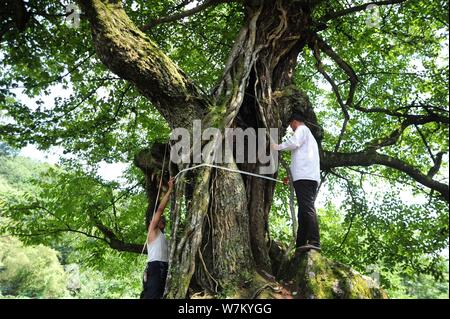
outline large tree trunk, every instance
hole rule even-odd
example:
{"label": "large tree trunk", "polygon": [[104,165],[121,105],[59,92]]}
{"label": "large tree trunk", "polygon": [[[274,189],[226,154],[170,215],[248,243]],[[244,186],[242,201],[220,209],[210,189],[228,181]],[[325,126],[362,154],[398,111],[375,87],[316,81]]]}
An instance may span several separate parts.
{"label": "large tree trunk", "polygon": [[[301,1],[281,0],[261,1],[253,0],[245,1],[246,20],[237,37],[222,78],[210,96],[205,96],[169,58],[140,30],[131,22],[118,1],[112,0],[78,0],[92,25],[93,37],[98,56],[108,68],[137,87],[143,95],[149,99],[167,120],[171,127],[183,127],[190,130],[195,119],[201,119],[203,128],[214,126],[222,128],[280,128],[279,135],[284,134],[286,120],[292,110],[299,110],[308,115],[309,122],[318,123],[306,95],[291,86],[298,55],[309,40],[311,23],[310,14],[315,1]],[[231,297],[278,297],[273,292],[277,285],[271,275],[273,266],[268,249],[268,219],[274,191],[275,182],[220,170],[204,167],[180,175],[176,183],[174,203],[171,216],[170,265],[166,297],[171,298],[183,298],[200,291]],[[150,162],[146,161],[144,153],[137,156],[135,162],[145,173],[149,197],[155,189],[147,168]],[[267,164],[240,163],[239,168],[254,173],[260,173],[259,169]],[[201,146],[206,155],[217,146],[218,140],[213,139]],[[313,126],[313,132],[320,141],[321,131],[318,126]],[[260,152],[268,152],[269,145],[260,145]],[[153,198],[150,198],[147,216],[151,213]],[[227,167],[238,168],[238,164],[232,161]]]}
{"label": "large tree trunk", "polygon": [[[179,239],[179,227],[171,236],[176,239],[172,250],[171,269],[169,280],[169,297],[185,297],[189,285],[215,293],[225,289],[228,295],[246,295],[245,288],[249,297],[272,269],[268,249],[268,219],[274,191],[274,182],[259,178],[221,171],[213,172],[207,169],[197,175],[197,190],[202,189],[193,195],[191,203],[204,202],[200,212],[193,207],[186,213],[186,231]],[[245,24],[239,33],[224,72],[223,78],[214,92],[216,107],[224,108],[225,112],[216,112],[214,120],[205,121],[205,125],[219,123],[219,127],[260,128],[279,128],[282,135],[286,127],[282,125],[293,108],[308,109],[308,114],[313,114],[309,101],[300,94],[303,99],[295,99],[295,94],[284,89],[292,84],[292,78],[298,54],[305,44],[308,34],[304,27],[308,24],[310,7],[297,2],[278,0],[247,6]],[[246,171],[257,173],[263,164],[242,163],[239,168]],[[259,145],[264,153],[268,152],[268,145]],[[286,13],[294,11],[299,14],[293,16]],[[284,98],[295,103],[290,106]]]}

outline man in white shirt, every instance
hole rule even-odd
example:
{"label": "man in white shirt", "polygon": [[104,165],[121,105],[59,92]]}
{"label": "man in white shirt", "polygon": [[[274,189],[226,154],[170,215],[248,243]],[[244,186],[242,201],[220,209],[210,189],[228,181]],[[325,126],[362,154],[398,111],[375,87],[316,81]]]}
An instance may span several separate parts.
{"label": "man in white shirt", "polygon": [[320,159],[318,145],[314,137],[309,129],[305,124],[305,118],[300,114],[294,113],[289,120],[289,126],[294,130],[294,135],[284,143],[278,145],[274,143],[272,146],[274,150],[281,151],[291,150],[292,154],[291,164],[290,166],[292,177],[298,203],[298,229],[296,243],[297,250],[306,251],[311,249],[320,250],[320,235],[316,212],[314,205],[317,195],[318,187],[320,179]]}

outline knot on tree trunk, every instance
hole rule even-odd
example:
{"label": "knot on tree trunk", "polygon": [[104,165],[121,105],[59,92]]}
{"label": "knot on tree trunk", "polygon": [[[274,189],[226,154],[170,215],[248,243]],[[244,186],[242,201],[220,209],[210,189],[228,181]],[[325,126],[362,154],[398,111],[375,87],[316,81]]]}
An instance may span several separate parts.
{"label": "knot on tree trunk", "polygon": [[[164,155],[166,144],[158,143],[154,143],[152,147],[144,149],[140,151],[135,155],[134,160],[134,165],[143,171],[144,174],[147,175],[152,173],[155,174],[160,174],[162,169]],[[168,154],[166,154],[166,162],[168,158]]]}
{"label": "knot on tree trunk", "polygon": [[298,113],[303,115],[307,122],[305,123],[310,129],[319,144],[323,138],[323,129],[319,124],[311,102],[306,93],[299,89],[294,85],[289,85],[281,90],[275,91],[272,97],[274,102],[281,111],[281,119],[284,126],[288,125],[287,121],[292,113]]}
{"label": "knot on tree trunk", "polygon": [[135,155],[133,163],[137,167],[143,172],[145,179],[145,188],[147,196],[148,204],[146,212],[146,229],[147,229],[153,214],[154,209],[158,200],[157,196],[161,175],[162,173],[162,187],[161,192],[165,192],[167,183],[169,179],[169,165],[170,151],[168,148],[167,151],[165,161],[164,172],[162,172],[163,167],[164,155],[166,148],[166,144],[156,143],[151,147],[142,150]]}

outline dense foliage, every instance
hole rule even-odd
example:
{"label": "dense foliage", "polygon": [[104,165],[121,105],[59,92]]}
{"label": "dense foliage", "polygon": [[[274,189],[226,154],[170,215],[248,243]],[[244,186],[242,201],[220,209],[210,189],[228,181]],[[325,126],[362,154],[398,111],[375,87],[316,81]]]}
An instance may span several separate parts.
{"label": "dense foliage", "polygon": [[[14,236],[0,242],[5,248],[0,251],[0,267],[7,267],[7,271],[0,270],[0,278],[13,288],[1,289],[1,294],[19,294],[31,297],[59,297],[65,294],[61,284],[65,276],[56,260],[56,252],[42,246],[22,246],[15,237],[28,245],[42,244],[59,250],[62,264],[83,263],[81,278],[87,279],[78,296],[119,297],[137,295],[142,258],[112,250],[102,227],[113,230],[119,241],[138,244],[145,240],[144,214],[147,203],[141,173],[132,164],[135,153],[157,142],[166,141],[170,129],[153,105],[132,86],[106,69],[96,56],[88,22],[83,18],[78,28],[71,28],[64,22],[66,1],[31,0],[24,4],[31,16],[23,28],[14,27],[7,15],[0,21],[0,139],[16,149],[33,143],[43,150],[59,145],[70,156],[57,167],[31,164],[4,143],[0,144],[0,235]],[[399,159],[438,181],[448,184],[448,2],[441,0],[410,0],[394,6],[379,6],[379,26],[368,26],[367,20],[373,12],[364,11],[330,20],[320,36],[357,72],[359,83],[355,95],[355,107],[347,110],[349,119],[344,136],[340,134],[345,117],[329,82],[324,79],[324,71],[333,78],[342,97],[348,93],[349,82],[345,73],[330,59],[324,56],[319,73],[312,48],[305,48],[300,56],[294,83],[308,94],[325,133],[322,147],[327,151],[356,152],[370,148]],[[403,172],[382,166],[333,168],[325,172],[319,214],[325,254],[364,273],[371,264],[380,272],[383,285],[392,291],[393,296],[443,297],[446,289],[429,283],[448,281],[448,271],[441,253],[448,247],[449,226],[447,201]],[[241,5],[233,2],[214,6],[182,20],[156,26],[147,32],[165,53],[179,65],[203,90],[208,91],[217,83],[244,16]],[[157,18],[181,11],[188,1],[140,1],[124,1],[127,14],[140,27]],[[288,247],[292,239],[289,214],[289,189],[280,185],[277,189],[270,219],[271,237]],[[122,182],[104,180],[97,171],[100,161],[131,163]],[[40,263],[50,263],[52,285],[45,287],[33,279],[44,275],[34,272],[27,259],[41,256]],[[314,14],[318,18],[345,8],[343,1],[325,1]],[[409,116],[434,117],[432,121],[408,123]],[[364,1],[351,1],[356,6]],[[286,174],[281,168],[280,178]]]}
{"label": "dense foliage", "polygon": [[[140,294],[142,269],[145,262],[145,257],[122,253],[111,250],[99,242],[85,237],[76,233],[61,233],[57,236],[51,236],[47,238],[35,237],[22,238],[26,245],[12,235],[19,229],[3,230],[0,239],[0,296],[6,297],[41,298],[136,298]],[[0,218],[0,227],[4,228],[10,222],[5,216],[5,208],[9,205],[16,205],[33,194],[40,194],[43,186],[31,182],[41,178],[56,168],[44,163],[37,162],[20,156],[9,156],[1,155],[0,160],[0,210],[2,214]],[[44,226],[40,221],[44,216],[36,216],[36,219],[31,218],[27,225],[35,225],[36,229]],[[63,205],[68,214],[74,216],[71,209]],[[13,150],[4,145],[4,149]],[[29,243],[39,243],[37,246]]]}

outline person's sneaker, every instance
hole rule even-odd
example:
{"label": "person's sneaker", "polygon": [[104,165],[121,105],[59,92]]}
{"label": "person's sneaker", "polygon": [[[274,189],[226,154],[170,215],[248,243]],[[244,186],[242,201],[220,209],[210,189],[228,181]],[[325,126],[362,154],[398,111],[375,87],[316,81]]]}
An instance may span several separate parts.
{"label": "person's sneaker", "polygon": [[321,250],[320,246],[316,246],[311,244],[307,244],[305,245],[299,246],[297,249],[298,251],[303,252],[308,251],[312,249],[313,250],[321,251]]}

